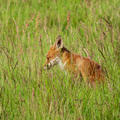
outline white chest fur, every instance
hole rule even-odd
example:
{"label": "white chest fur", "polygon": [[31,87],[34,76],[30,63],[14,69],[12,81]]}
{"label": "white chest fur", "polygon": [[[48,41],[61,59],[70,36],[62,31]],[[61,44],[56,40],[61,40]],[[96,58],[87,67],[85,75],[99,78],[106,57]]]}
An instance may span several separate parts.
{"label": "white chest fur", "polygon": [[58,63],[60,68],[63,70],[66,64],[66,61],[64,64],[62,61],[59,57],[56,57]]}
{"label": "white chest fur", "polygon": [[63,64],[63,63],[60,59],[58,63],[59,65],[62,70],[63,70],[65,66],[65,64]]}

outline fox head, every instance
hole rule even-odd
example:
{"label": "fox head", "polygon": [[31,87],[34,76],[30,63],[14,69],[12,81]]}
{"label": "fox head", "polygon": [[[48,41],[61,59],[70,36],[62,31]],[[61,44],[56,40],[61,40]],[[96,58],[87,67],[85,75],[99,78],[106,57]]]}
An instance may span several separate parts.
{"label": "fox head", "polygon": [[54,45],[51,46],[48,52],[46,57],[46,61],[44,65],[44,69],[49,69],[55,65],[56,65],[61,62],[60,58],[61,54],[61,50],[63,47],[63,42],[60,35],[57,37],[57,39]]}

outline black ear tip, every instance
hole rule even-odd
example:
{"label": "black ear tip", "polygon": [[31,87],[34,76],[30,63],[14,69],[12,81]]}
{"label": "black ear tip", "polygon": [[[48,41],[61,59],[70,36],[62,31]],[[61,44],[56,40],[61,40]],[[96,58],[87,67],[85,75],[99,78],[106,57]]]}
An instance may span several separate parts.
{"label": "black ear tip", "polygon": [[58,48],[61,48],[63,45],[61,37],[61,35],[58,35],[57,38],[56,44]]}
{"label": "black ear tip", "polygon": [[61,35],[58,35],[57,38],[58,41],[61,40]]}

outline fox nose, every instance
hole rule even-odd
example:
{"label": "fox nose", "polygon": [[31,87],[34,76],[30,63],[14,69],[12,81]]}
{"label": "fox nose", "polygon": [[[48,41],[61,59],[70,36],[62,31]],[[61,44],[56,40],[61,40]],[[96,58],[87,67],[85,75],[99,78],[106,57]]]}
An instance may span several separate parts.
{"label": "fox nose", "polygon": [[48,69],[48,65],[46,63],[43,68],[44,68],[44,70]]}
{"label": "fox nose", "polygon": [[44,68],[45,71],[47,68],[47,66],[45,64],[43,68]]}
{"label": "fox nose", "polygon": [[50,65],[49,64],[45,64],[44,66],[44,70],[46,70],[50,69]]}

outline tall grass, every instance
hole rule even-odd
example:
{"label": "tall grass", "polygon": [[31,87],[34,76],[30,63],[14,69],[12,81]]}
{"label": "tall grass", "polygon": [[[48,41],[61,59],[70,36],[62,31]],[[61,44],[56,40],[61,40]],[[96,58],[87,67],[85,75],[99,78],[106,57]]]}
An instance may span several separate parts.
{"label": "tall grass", "polygon": [[[1,0],[0,3],[0,119],[11,120],[27,119],[30,120],[70,120],[116,120],[120,119],[120,1],[118,0],[46,0],[48,1],[42,0]],[[45,61],[47,51],[54,42],[57,35],[61,34],[65,45],[68,49],[84,56],[90,57],[94,60],[101,64],[106,73],[107,78],[105,84],[94,89],[88,86],[82,81],[74,79],[69,73],[66,74],[62,71],[57,66],[49,71],[44,71],[42,68]]]}

